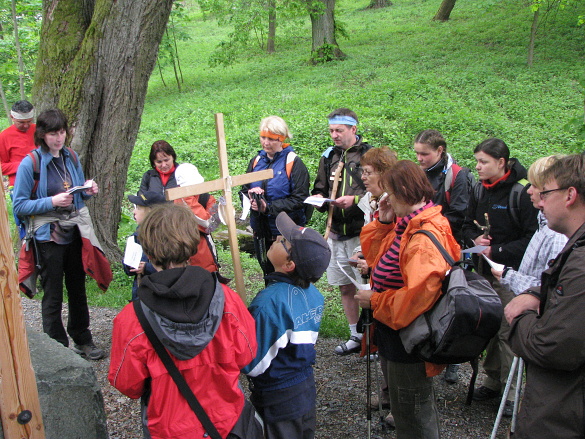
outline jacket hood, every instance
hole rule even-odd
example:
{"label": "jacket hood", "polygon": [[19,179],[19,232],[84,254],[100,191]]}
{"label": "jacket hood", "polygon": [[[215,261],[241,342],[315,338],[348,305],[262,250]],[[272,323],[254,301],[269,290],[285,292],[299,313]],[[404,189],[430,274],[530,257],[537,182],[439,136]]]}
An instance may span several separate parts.
{"label": "jacket hood", "polygon": [[511,158],[509,161],[509,168],[511,172],[509,177],[506,179],[506,183],[510,184],[518,182],[518,181],[527,177],[527,170],[520,163],[517,158]]}
{"label": "jacket hood", "polygon": [[145,313],[155,332],[167,349],[180,360],[186,360],[192,358],[203,350],[212,339],[219,326],[223,312],[225,299],[222,287],[212,274],[200,267],[188,266],[189,267],[164,270],[144,277],[137,293],[139,298],[142,302]]}

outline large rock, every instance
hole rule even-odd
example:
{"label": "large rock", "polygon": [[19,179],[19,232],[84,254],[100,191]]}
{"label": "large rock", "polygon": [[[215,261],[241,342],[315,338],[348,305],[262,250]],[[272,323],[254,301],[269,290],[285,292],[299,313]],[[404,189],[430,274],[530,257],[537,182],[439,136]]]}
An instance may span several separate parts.
{"label": "large rock", "polygon": [[27,328],[27,332],[31,354],[32,363],[36,376],[40,403],[46,435],[46,439],[108,439],[106,419],[102,394],[94,371],[91,364],[69,349],[44,334]]}

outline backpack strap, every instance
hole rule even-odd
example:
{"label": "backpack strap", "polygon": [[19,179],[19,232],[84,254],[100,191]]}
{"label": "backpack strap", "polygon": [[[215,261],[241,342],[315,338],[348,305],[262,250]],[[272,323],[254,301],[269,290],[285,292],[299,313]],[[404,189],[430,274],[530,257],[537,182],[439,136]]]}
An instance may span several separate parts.
{"label": "backpack strap", "polygon": [[221,439],[221,436],[192,391],[183,376],[166,350],[150,324],[146,316],[142,307],[142,303],[139,299],[133,300],[133,307],[140,324],[143,329],[145,334],[182,394],[208,434],[213,439]]}
{"label": "backpack strap", "polygon": [[285,167],[288,179],[290,179],[292,172],[295,158],[296,160],[297,155],[294,151],[290,151],[287,155]]}
{"label": "backpack strap", "polygon": [[422,229],[415,232],[412,236],[420,233],[426,235],[430,239],[440,252],[446,261],[450,266],[454,266],[456,263],[452,257],[437,239],[433,233],[427,230]]}
{"label": "backpack strap", "polygon": [[455,184],[456,179],[458,174],[462,169],[458,164],[453,163],[446,172],[445,177],[444,185],[445,195],[447,202],[447,204],[450,204],[451,192]]}
{"label": "backpack strap", "polygon": [[40,178],[40,165],[41,157],[38,148],[34,150],[27,154],[31,159],[33,166],[33,178],[34,182],[33,187],[31,191],[31,199],[36,199],[36,193],[38,186]]}
{"label": "backpack strap", "polygon": [[527,179],[521,179],[514,184],[510,193],[509,200],[509,212],[512,219],[515,225],[519,227],[520,225],[520,200],[522,192],[529,183]]}

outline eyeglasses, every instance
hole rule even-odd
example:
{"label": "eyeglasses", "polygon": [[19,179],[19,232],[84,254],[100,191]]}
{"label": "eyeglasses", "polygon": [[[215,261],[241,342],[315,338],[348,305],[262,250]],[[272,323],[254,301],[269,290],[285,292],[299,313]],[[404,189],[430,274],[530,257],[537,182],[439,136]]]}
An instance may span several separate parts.
{"label": "eyeglasses", "polygon": [[374,174],[378,174],[381,172],[375,171],[371,171],[362,170],[362,176],[367,177]]}
{"label": "eyeglasses", "polygon": [[557,188],[555,189],[554,189],[543,191],[542,190],[539,194],[541,200],[545,200],[548,194],[552,193],[553,192],[562,190],[566,190],[569,188]]}

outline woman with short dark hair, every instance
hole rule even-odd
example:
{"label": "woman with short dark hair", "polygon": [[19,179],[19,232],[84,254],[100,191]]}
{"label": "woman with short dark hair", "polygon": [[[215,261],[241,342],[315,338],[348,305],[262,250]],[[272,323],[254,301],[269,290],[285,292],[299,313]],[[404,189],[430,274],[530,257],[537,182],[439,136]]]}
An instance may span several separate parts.
{"label": "woman with short dark hair", "polygon": [[[379,353],[386,361],[389,396],[398,438],[406,436],[410,438],[431,439],[439,437],[439,422],[432,381],[432,377],[440,373],[444,366],[425,363],[417,357],[406,352],[399,336],[400,329],[408,326],[419,316],[430,309],[441,294],[442,283],[450,266],[427,236],[415,233],[421,229],[432,232],[453,258],[459,258],[460,248],[452,234],[448,221],[441,213],[441,208],[432,202],[434,191],[422,169],[413,162],[402,160],[384,173],[383,183],[388,195],[379,199],[379,218],[364,226],[360,236],[363,254],[372,270],[371,281],[372,290],[359,290],[356,296],[362,308],[371,309],[376,323],[374,340],[379,349]],[[407,399],[401,395],[403,383],[407,383],[409,393]]]}
{"label": "woman with short dark hair", "polygon": [[178,165],[176,161],[177,156],[175,151],[171,145],[165,140],[158,140],[152,144],[149,156],[150,163],[153,169],[146,171],[142,178],[139,190],[143,192],[152,191],[162,193],[167,189],[173,188],[178,186],[175,176],[175,171]]}

